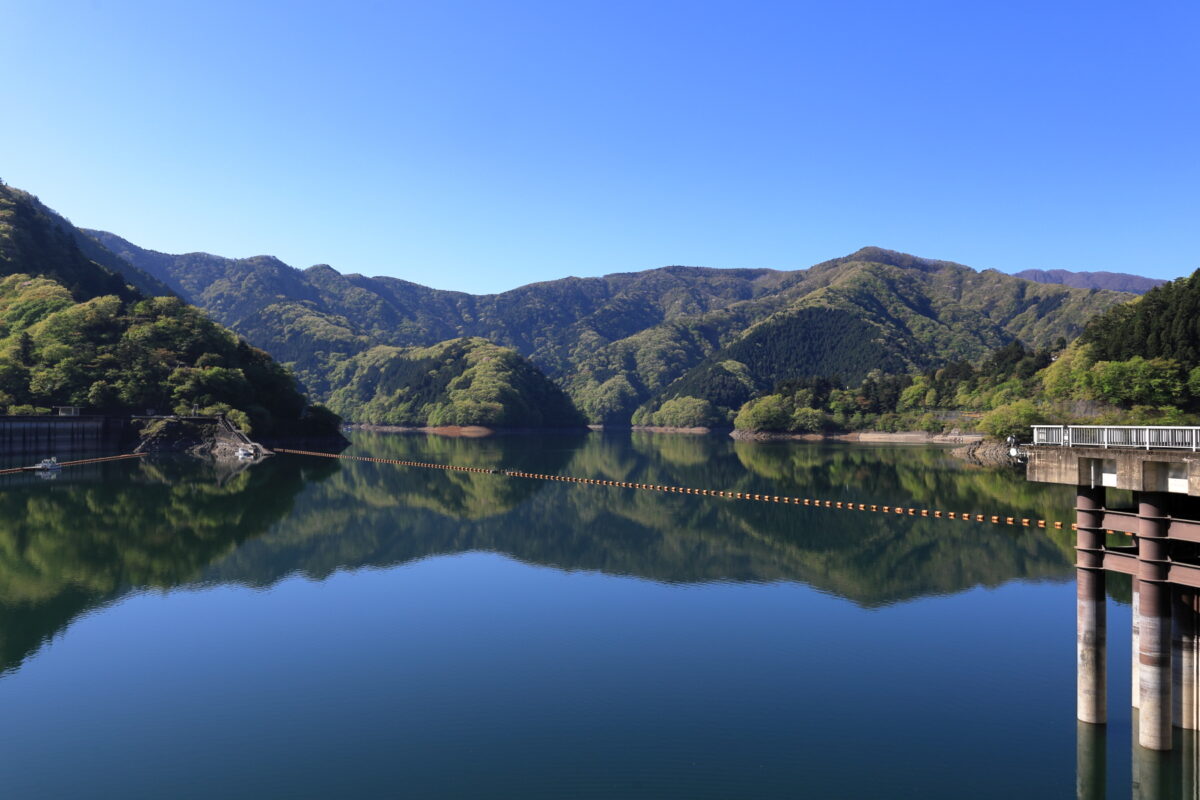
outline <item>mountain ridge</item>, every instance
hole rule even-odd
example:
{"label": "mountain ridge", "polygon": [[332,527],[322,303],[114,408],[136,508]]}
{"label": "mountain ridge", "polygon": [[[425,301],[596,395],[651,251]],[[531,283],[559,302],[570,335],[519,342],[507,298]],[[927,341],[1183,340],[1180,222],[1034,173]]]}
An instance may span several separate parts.
{"label": "mountain ridge", "polygon": [[1027,269],[1013,274],[1014,276],[1041,283],[1063,285],[1075,288],[1094,289],[1103,289],[1143,294],[1156,287],[1164,284],[1169,281],[1131,274],[1105,271],[1073,271],[1062,269],[1043,270],[1039,269]]}
{"label": "mountain ridge", "polygon": [[[743,388],[751,392],[816,371],[857,380],[874,365],[900,371],[935,367],[953,360],[977,358],[1016,339],[1041,348],[1078,334],[1092,315],[1133,297],[1122,293],[1084,290],[1029,281],[992,270],[977,271],[965,265],[870,246],[801,270],[672,266],[586,278],[572,277],[524,285],[498,294],[478,294],[434,289],[400,278],[341,273],[326,264],[298,269],[266,255],[236,260],[199,252],[174,256],[141,249],[112,233],[87,231],[114,252],[126,258],[293,367],[306,386],[323,398],[340,388],[330,382],[339,362],[375,346],[426,347],[455,338],[478,337],[518,351],[562,386],[592,423],[628,424],[637,410],[669,400],[669,386],[703,364],[742,363],[725,351],[747,336],[768,343],[773,325],[783,339],[808,348],[808,358],[791,358],[776,347],[781,364],[754,359]],[[835,342],[817,321],[834,321],[844,340]],[[720,405],[727,418],[737,409]]]}

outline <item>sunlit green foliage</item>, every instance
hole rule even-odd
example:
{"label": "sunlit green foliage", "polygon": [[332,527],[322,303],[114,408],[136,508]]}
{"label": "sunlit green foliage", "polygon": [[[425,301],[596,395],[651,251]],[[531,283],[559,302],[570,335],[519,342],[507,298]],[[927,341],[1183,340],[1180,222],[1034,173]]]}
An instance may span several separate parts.
{"label": "sunlit green foliage", "polygon": [[998,438],[1011,436],[1027,438],[1030,426],[1045,422],[1045,412],[1041,410],[1030,400],[1021,400],[995,408],[984,415],[979,422],[979,427],[983,432]]}
{"label": "sunlit green foliage", "polygon": [[[290,374],[272,359],[172,295],[161,282],[115,255],[28,194],[0,184],[0,413],[37,413],[55,405],[76,405],[103,412],[221,412],[252,425],[257,434],[301,433],[326,434],[336,431],[337,420],[323,410],[309,407]],[[148,299],[139,290],[160,296]]]}
{"label": "sunlit green foliage", "polygon": [[771,431],[789,431],[795,405],[790,403],[788,398],[774,393],[747,402],[740,410],[735,420],[735,428],[742,430]]}
{"label": "sunlit green foliage", "polygon": [[535,367],[513,351],[480,339],[462,338],[425,348],[375,347],[343,362],[334,372],[330,382],[341,387],[333,392],[330,403],[332,410],[356,420],[403,426],[433,426],[478,425],[498,427],[579,427],[585,423],[564,393]]}
{"label": "sunlit green foliage", "polygon": [[654,426],[687,428],[700,427],[709,427],[724,423],[724,418],[709,401],[694,397],[676,397],[663,404],[658,410],[648,417],[647,423]]}
{"label": "sunlit green foliage", "polygon": [[1190,276],[1156,288],[1135,301],[1118,306],[1092,320],[1083,334],[1040,374],[1044,398],[1061,403],[1090,403],[1097,407],[1092,415],[1106,422],[1148,423],[1189,421],[1200,408],[1200,290],[1200,271]]}
{"label": "sunlit green foliage", "polygon": [[807,433],[818,433],[830,426],[830,420],[828,415],[817,409],[797,404],[795,395],[769,394],[747,402],[739,411],[734,421],[734,427],[739,430],[752,431]]}
{"label": "sunlit green foliage", "polygon": [[[1052,350],[1029,350],[1016,341],[997,349],[977,366],[960,361],[936,370],[889,376],[871,372],[857,389],[840,386],[836,380],[785,382],[741,408],[738,427],[750,430],[793,430],[783,426],[782,413],[766,414],[790,400],[795,406],[812,404],[829,412],[836,427],[852,429],[900,429],[937,431],[973,427],[996,436],[1027,435],[1029,425],[1045,421],[1114,424],[1196,424],[1200,417],[1200,351],[1189,337],[1196,336],[1188,314],[1200,295],[1200,280],[1195,276],[1152,290],[1145,298],[1117,307],[1093,321],[1084,335],[1067,347],[1062,341]],[[1141,311],[1149,299],[1154,314]]]}
{"label": "sunlit green foliage", "polygon": [[1097,361],[1126,361],[1138,356],[1148,359],[1171,359],[1189,369],[1200,365],[1200,270],[1189,276],[1155,288],[1134,302],[1123,305],[1093,319],[1080,339],[1083,343],[1092,345]]}
{"label": "sunlit green foliage", "polygon": [[125,301],[116,296],[99,296],[77,304],[64,287],[49,279],[17,274],[0,279],[0,403],[11,413],[56,405],[80,405],[96,411],[144,413],[148,409],[189,413],[194,407],[207,413],[224,412],[249,422],[256,433],[268,435],[311,425],[328,430],[331,422],[325,418],[319,423],[289,374],[265,353],[252,347],[175,297]]}

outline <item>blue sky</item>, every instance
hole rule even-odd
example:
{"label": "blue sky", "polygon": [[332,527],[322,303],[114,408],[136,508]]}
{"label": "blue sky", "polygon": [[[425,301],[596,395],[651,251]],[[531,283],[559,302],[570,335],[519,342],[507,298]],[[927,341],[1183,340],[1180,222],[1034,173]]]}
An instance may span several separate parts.
{"label": "blue sky", "polygon": [[801,268],[871,244],[1008,272],[1028,268],[1106,269],[1170,278],[1198,269],[1200,142],[1200,3],[857,2],[835,3],[575,2],[269,3],[0,0],[6,78],[0,84],[0,179],[35,193],[78,225],[108,229],[144,246],[170,252],[201,250],[234,256],[271,253],[296,266],[327,262],[344,272],[392,275],[442,288],[492,292],[537,280],[678,265]]}

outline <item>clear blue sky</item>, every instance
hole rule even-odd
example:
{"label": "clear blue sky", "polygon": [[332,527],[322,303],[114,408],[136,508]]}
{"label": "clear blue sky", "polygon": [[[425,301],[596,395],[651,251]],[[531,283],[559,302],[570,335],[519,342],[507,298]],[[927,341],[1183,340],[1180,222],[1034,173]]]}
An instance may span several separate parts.
{"label": "clear blue sky", "polygon": [[1007,271],[1029,268],[1103,269],[1172,278],[1200,267],[1200,46],[1200,3],[1078,2],[579,2],[152,2],[0,0],[5,76],[0,83],[0,179],[35,193],[78,225],[110,230],[144,246],[170,252],[204,250],[234,257],[271,253],[298,267],[327,262],[344,272],[393,275],[443,288],[490,292],[537,280],[682,264],[727,267],[801,268],[870,244]]}

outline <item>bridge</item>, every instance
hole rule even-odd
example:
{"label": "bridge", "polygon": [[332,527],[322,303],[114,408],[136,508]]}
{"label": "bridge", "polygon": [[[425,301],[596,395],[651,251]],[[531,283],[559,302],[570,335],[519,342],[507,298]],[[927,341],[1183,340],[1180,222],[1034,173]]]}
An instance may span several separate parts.
{"label": "bridge", "polygon": [[[1132,670],[1131,704],[1139,709],[1139,743],[1145,748],[1162,751],[1172,750],[1173,730],[1200,731],[1200,427],[1129,426],[1033,426],[1033,443],[1026,447],[1028,480],[1076,486],[1077,648],[1077,714],[1079,721],[1096,725],[1106,723],[1106,573],[1115,572],[1133,575]],[[1123,508],[1109,502],[1108,489],[1131,491],[1132,502]],[[1107,536],[1107,531],[1130,533],[1118,543]]]}

